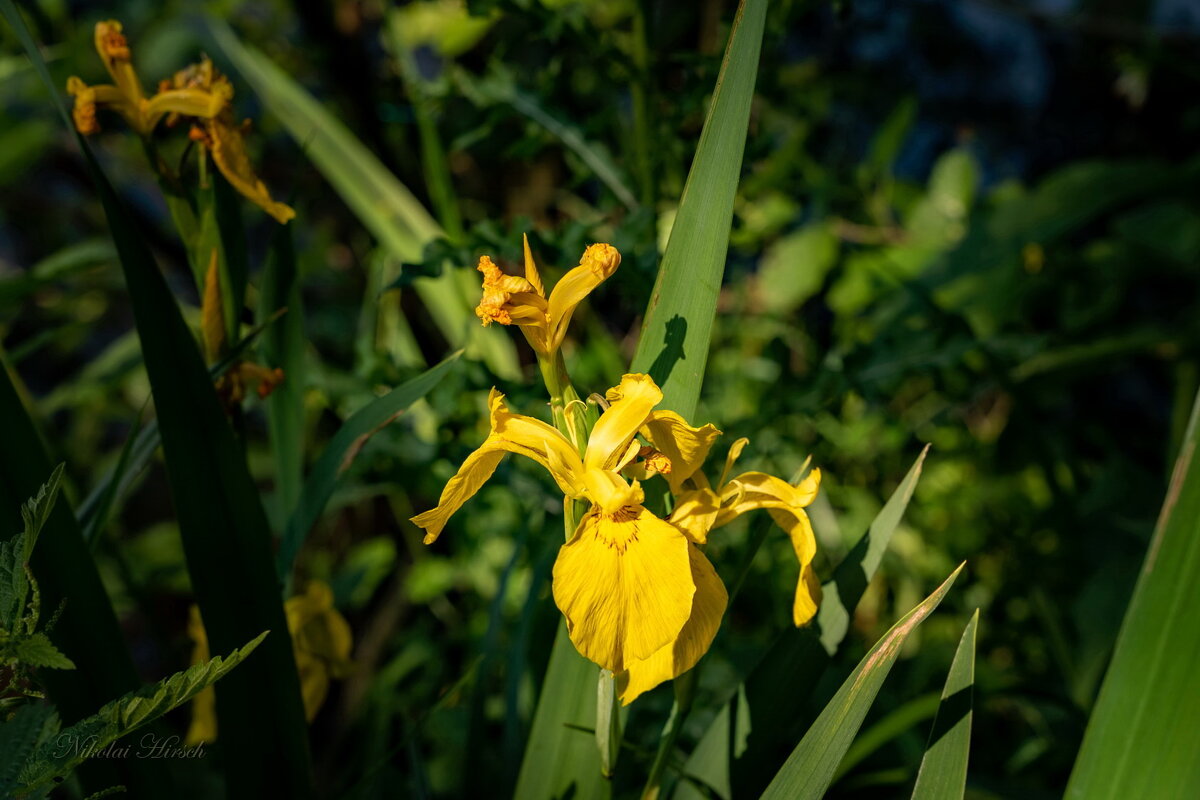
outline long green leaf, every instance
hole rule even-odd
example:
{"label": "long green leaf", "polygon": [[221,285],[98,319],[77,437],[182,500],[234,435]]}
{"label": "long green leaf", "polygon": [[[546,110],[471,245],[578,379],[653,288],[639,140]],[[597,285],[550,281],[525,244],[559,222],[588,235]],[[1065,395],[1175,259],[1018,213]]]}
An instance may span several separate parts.
{"label": "long green leaf", "polygon": [[[409,263],[421,260],[425,246],[443,235],[442,229],[420,202],[362,143],[286,73],[256,50],[241,43],[224,23],[210,19],[209,27],[217,44],[268,107],[276,115],[319,170],[363,223],[395,258]],[[471,292],[479,291],[473,270],[448,265],[440,277],[416,279],[413,285],[446,338],[453,346],[466,348],[467,355],[482,358],[497,376],[512,379],[520,376],[514,345],[502,331],[481,327],[472,312]]]}
{"label": "long green leaf", "polygon": [[[75,136],[97,189],[124,273],[158,417],[168,476],[193,587],[213,650],[230,652],[267,629],[275,632],[249,660],[217,689],[217,703],[227,790],[231,797],[261,797],[271,793],[303,799],[312,795],[306,725],[291,642],[275,576],[267,520],[242,453],[225,416],[192,335],[142,235],[136,229],[84,138]],[[10,0],[0,0],[0,7],[16,29],[72,134],[75,130],[36,47]]]}
{"label": "long green leaf", "polygon": [[531,800],[547,800],[570,797],[574,800],[601,800],[612,795],[609,781],[602,777],[600,755],[594,735],[588,731],[595,729],[597,704],[596,691],[599,668],[578,653],[567,634],[565,625],[560,623],[522,762],[514,797]]}
{"label": "long green leaf", "polygon": [[[694,160],[681,200],[673,232],[661,265],[631,370],[651,373],[664,389],[663,405],[689,418],[695,414],[728,245],[733,203],[738,184],[765,20],[767,0],[742,0],[736,16]],[[575,651],[562,627],[558,633],[522,761],[516,796],[533,800],[552,800],[571,790],[581,799],[612,791],[606,780],[601,779],[601,760],[596,741],[610,743],[619,740],[614,728],[578,743],[568,727],[586,723],[595,728],[598,669]],[[675,369],[678,362],[688,360],[686,369]],[[609,715],[610,726],[618,721],[617,715]]]}
{"label": "long green leaf", "polygon": [[819,800],[828,788],[837,769],[905,642],[918,625],[934,611],[962,570],[961,564],[938,589],[893,626],[867,654],[822,712],[762,795],[762,800]]}
{"label": "long green leaf", "polygon": [[1200,458],[1196,458],[1200,435],[1200,398],[1198,394],[1148,552],[1120,632],[1114,654],[1067,787],[1068,799],[1200,797],[1200,673],[1195,666],[1200,647],[1200,621],[1195,608],[1196,589],[1200,584]]}
{"label": "long green leaf", "polygon": [[350,416],[334,436],[314,466],[304,485],[304,489],[299,502],[289,517],[277,561],[280,575],[286,577],[290,572],[293,561],[308,533],[319,517],[332,494],[339,478],[367,439],[427,393],[444,377],[460,356],[460,350],[423,373],[373,401]]}
{"label": "long green leaf", "polygon": [[[811,688],[816,686],[849,628],[850,615],[876,571],[917,485],[927,451],[926,447],[858,543],[836,569],[832,579],[823,585],[823,599],[814,625],[784,632],[738,688],[713,721],[684,766],[684,773],[724,798],[757,796],[784,758],[806,722],[805,710]],[[681,800],[698,800],[704,796],[690,783],[681,784],[674,795]],[[791,687],[791,691],[779,692],[781,686]]]}
{"label": "long green leaf", "polygon": [[734,201],[740,176],[765,21],[767,0],[743,0],[737,12],[721,69],[655,285],[652,292],[632,366],[634,372],[648,372],[664,390],[664,405],[689,419],[694,413],[705,369],[713,321],[727,255]]}
{"label": "long green leaf", "polygon": [[967,624],[951,665],[931,734],[918,774],[912,798],[916,800],[962,800],[965,791],[973,710],[973,699],[975,648],[979,615],[977,609]]}

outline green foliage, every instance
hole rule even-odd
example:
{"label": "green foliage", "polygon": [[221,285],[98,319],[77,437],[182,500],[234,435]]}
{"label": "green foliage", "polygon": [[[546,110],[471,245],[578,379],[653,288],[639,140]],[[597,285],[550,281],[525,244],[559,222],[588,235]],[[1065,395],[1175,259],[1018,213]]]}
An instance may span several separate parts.
{"label": "green foliage", "polygon": [[[0,726],[5,733],[10,725],[16,725],[12,735],[16,746],[11,751],[4,749],[5,761],[0,775],[11,775],[14,764],[21,764],[19,773],[9,786],[0,785],[0,790],[7,789],[18,796],[25,796],[47,788],[59,782],[85,761],[91,753],[101,752],[112,743],[183,704],[227,674],[246,659],[269,633],[265,632],[223,658],[219,656],[108,703],[95,714],[64,728],[60,727],[42,712],[20,710],[14,719]],[[45,742],[48,727],[52,738]],[[26,754],[23,759],[17,760],[22,752]]]}
{"label": "green foliage", "polygon": [[962,800],[966,786],[973,712],[975,646],[979,615],[977,610],[969,620],[952,662],[913,792],[913,800]]}
{"label": "green foliage", "polygon": [[908,637],[939,605],[961,570],[961,565],[938,589],[893,626],[871,650],[826,706],[762,795],[765,800],[796,800],[823,797],[840,763]]}
{"label": "green foliage", "polygon": [[1193,656],[1200,644],[1200,627],[1190,609],[1192,593],[1200,574],[1200,459],[1195,458],[1200,438],[1200,399],[1197,395],[1156,529],[1121,629],[1121,633],[1066,791],[1069,798],[1187,795],[1200,784],[1200,768],[1191,756],[1200,740],[1195,721],[1200,715],[1200,681],[1197,677]]}

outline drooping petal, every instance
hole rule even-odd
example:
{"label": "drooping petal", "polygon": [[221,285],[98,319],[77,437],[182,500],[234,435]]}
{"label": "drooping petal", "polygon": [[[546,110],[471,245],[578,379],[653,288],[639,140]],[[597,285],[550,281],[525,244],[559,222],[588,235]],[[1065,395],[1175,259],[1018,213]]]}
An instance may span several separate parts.
{"label": "drooping petal", "polygon": [[153,130],[164,115],[171,113],[207,119],[217,116],[225,107],[226,99],[218,94],[198,89],[168,89],[157,93],[145,103],[144,110],[147,128]]}
{"label": "drooping petal", "polygon": [[553,569],[553,593],[556,604],[565,616],[570,638],[582,655],[614,673],[623,671],[629,663],[647,658],[676,639],[691,613],[696,586],[693,580],[687,540],[678,530],[639,506],[613,517],[594,510],[586,516],[572,539],[561,548]]}
{"label": "drooping petal", "polygon": [[513,413],[507,409],[503,394],[493,389],[489,398],[491,432],[481,446],[469,456],[443,489],[437,507],[412,518],[413,523],[427,531],[423,543],[430,544],[437,539],[448,520],[492,475],[506,451],[531,458],[548,470],[566,496],[577,497],[585,493],[582,463],[576,450],[561,432],[540,420]]}
{"label": "drooping petal", "polygon": [[700,489],[684,492],[678,496],[669,521],[684,532],[690,540],[697,544],[706,544],[709,531],[714,527],[720,508],[720,498],[710,489]]}
{"label": "drooping petal", "polygon": [[692,427],[677,413],[667,410],[660,410],[649,413],[644,428],[644,432],[655,448],[664,454],[669,459],[671,467],[669,472],[663,473],[673,493],[678,494],[684,483],[702,466],[713,444],[722,433],[714,425],[707,424],[699,428]]}
{"label": "drooping petal", "polygon": [[436,507],[411,518],[412,523],[426,531],[423,541],[426,546],[436,541],[448,520],[492,475],[506,452],[495,445],[490,436],[480,448],[470,454],[443,489]]}
{"label": "drooping petal", "polygon": [[709,648],[718,630],[728,602],[728,595],[724,585],[706,556],[696,546],[689,546],[690,569],[696,589],[690,616],[676,639],[646,659],[629,662],[626,673],[620,676],[618,686],[621,703],[626,706],[643,693],[668,680],[672,680],[693,667]]}
{"label": "drooping petal", "polygon": [[556,350],[561,346],[575,308],[584,298],[615,271],[620,264],[621,256],[615,248],[607,244],[593,244],[586,249],[578,266],[568,271],[558,282],[550,294],[548,311],[550,332],[549,343],[552,350]]}
{"label": "drooping petal", "polygon": [[662,392],[650,376],[643,374],[628,374],[623,376],[619,385],[609,391],[611,405],[600,417],[591,431],[585,455],[585,467],[589,469],[611,469],[626,452],[630,442],[643,425],[653,409],[662,399]]}
{"label": "drooping petal", "polygon": [[801,509],[793,509],[785,510],[772,508],[769,512],[774,522],[787,532],[791,541],[800,569],[793,609],[795,626],[799,627],[809,622],[816,612],[821,596],[821,590],[812,568],[812,562],[816,552],[816,542],[810,520],[806,512]]}
{"label": "drooping petal", "polygon": [[281,224],[285,224],[295,216],[295,211],[285,204],[274,200],[265,184],[259,179],[250,160],[240,128],[232,123],[232,118],[227,110],[219,116],[207,122],[205,129],[207,136],[206,143],[218,168],[227,181],[241,194],[260,207]]}

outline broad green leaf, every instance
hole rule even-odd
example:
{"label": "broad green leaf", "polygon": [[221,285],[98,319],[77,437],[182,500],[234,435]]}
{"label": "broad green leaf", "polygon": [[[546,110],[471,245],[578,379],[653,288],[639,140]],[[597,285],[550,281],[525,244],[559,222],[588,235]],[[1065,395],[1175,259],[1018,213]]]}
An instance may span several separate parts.
{"label": "broad green leaf", "polygon": [[12,634],[32,633],[32,624],[17,624],[25,616],[29,592],[32,588],[36,599],[37,591],[36,587],[31,587],[27,570],[33,550],[39,535],[55,505],[64,468],[60,463],[51,474],[47,482],[41,486],[36,495],[22,504],[20,511],[24,526],[21,533],[9,540],[0,544],[0,627]]}
{"label": "broad green leaf", "polygon": [[560,623],[556,637],[522,762],[514,797],[524,800],[549,800],[569,797],[573,800],[601,800],[612,795],[609,781],[602,776],[600,754],[593,731],[596,725],[598,667],[580,655],[568,637],[565,623]]}
{"label": "broad green leaf", "polygon": [[973,699],[975,648],[979,614],[977,609],[967,624],[951,665],[931,734],[918,774],[912,798],[916,800],[962,800],[965,791],[973,710]]}
{"label": "broad green leaf", "polygon": [[[311,797],[307,733],[293,651],[274,570],[268,524],[254,483],[191,333],[149,249],[99,165],[86,140],[74,134],[103,206],[123,271],[156,408],[170,487],[193,586],[213,650],[230,651],[267,629],[275,631],[254,659],[217,690],[218,715],[221,721],[223,759],[228,789],[234,797],[259,797],[272,793],[298,798]],[[11,1],[0,0],[0,8],[18,31],[27,52],[45,82],[65,124],[75,133],[62,99]],[[89,671],[75,652],[67,649],[85,674]],[[66,596],[74,596],[74,586],[66,586]],[[81,555],[92,565],[85,547]],[[108,641],[120,640],[117,632]]]}
{"label": "broad green leaf", "polygon": [[905,702],[897,708],[863,731],[855,740],[840,763],[834,778],[835,782],[850,772],[860,763],[884,746],[922,723],[935,717],[939,705],[940,695],[934,691]]}
{"label": "broad green leaf", "polygon": [[763,800],[819,800],[828,788],[839,765],[908,637],[937,607],[963,568],[961,564],[938,589],[893,626],[867,654],[821,713],[762,795]]}
{"label": "broad green leaf", "polygon": [[[876,571],[914,491],[929,447],[925,448],[864,535],[837,568],[832,579],[823,585],[823,598],[815,624],[783,633],[740,685],[733,692],[684,765],[684,773],[704,785],[721,798],[748,797],[759,794],[807,723],[805,712],[809,693],[824,673],[849,628],[850,615]],[[674,797],[684,800],[698,800],[704,796],[690,783],[680,784]],[[789,692],[779,692],[781,686],[791,687]]]}
{"label": "broad green leaf", "polygon": [[[396,259],[408,263],[419,262],[426,246],[443,235],[442,229],[420,202],[365,146],[299,84],[259,52],[241,43],[224,23],[210,19],[209,26],[217,44],[268,107],[277,116],[312,161],[366,227]],[[480,326],[472,311],[479,284],[474,270],[458,265],[448,266],[438,278],[419,278],[412,283],[447,340],[455,347],[465,347],[468,355],[482,358],[496,375],[512,379],[520,376],[515,349],[510,339],[501,331]]]}
{"label": "broad green leaf", "polygon": [[[129,693],[105,705],[96,713],[63,730],[51,741],[39,748],[22,771],[18,780],[22,792],[33,790],[67,774],[85,760],[90,748],[98,750],[192,699],[197,694],[223,677],[240,664],[254,651],[269,633],[263,632],[242,647],[234,650],[224,657],[216,657],[202,664],[197,664],[164,680]],[[64,747],[63,742],[77,742],[80,747]]]}
{"label": "broad green leaf", "polygon": [[766,14],[767,0],[743,0],[737,12],[721,69],[651,297],[632,364],[632,372],[648,372],[664,390],[663,405],[690,419],[696,406],[705,369],[715,311],[727,256],[734,201],[739,181]]}
{"label": "broad green leaf", "polygon": [[1160,515],[1102,687],[1067,787],[1066,797],[1074,799],[1194,797],[1200,795],[1200,724],[1200,675],[1195,666],[1200,648],[1200,621],[1195,612],[1196,587],[1200,584],[1200,458],[1196,457],[1200,436],[1200,395],[1197,396]]}
{"label": "broad green leaf", "polygon": [[369,437],[392,421],[413,403],[422,398],[442,379],[459,358],[460,350],[425,372],[373,401],[348,418],[331,440],[315,464],[305,483],[299,503],[290,515],[278,556],[278,570],[281,577],[289,575],[294,559],[312,527],[316,522],[332,494],[340,477],[356,456]]}

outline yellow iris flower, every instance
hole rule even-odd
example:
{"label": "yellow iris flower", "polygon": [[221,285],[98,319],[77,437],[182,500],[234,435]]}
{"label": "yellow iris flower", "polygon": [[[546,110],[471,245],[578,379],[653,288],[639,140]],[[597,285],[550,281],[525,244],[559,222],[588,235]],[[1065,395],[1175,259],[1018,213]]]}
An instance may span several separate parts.
{"label": "yellow iris flower", "polygon": [[73,117],[80,134],[89,135],[100,131],[97,119],[97,108],[109,108],[120,114],[141,137],[148,138],[166,116],[171,123],[182,117],[197,120],[191,137],[203,144],[212,155],[214,162],[231,186],[283,224],[296,215],[291,208],[272,199],[267,188],[255,173],[247,153],[242,132],[245,124],[235,124],[231,104],[234,90],[227,78],[219,73],[208,59],[179,72],[170,80],[162,81],[156,94],[148,98],[132,62],[131,50],[118,21],[110,20],[97,23],[95,30],[95,47],[112,79],[112,84],[89,85],[74,75],[68,79],[67,91],[74,99]]}
{"label": "yellow iris flower", "polygon": [[73,115],[78,130],[85,135],[99,131],[96,113],[99,107],[110,108],[123,116],[131,127],[141,136],[148,137],[165,115],[173,113],[202,118],[214,117],[226,105],[233,91],[223,94],[183,87],[161,91],[148,99],[144,93],[141,81],[132,63],[131,51],[120,23],[114,20],[97,23],[94,34],[95,47],[114,83],[89,86],[75,76],[69,77],[67,89],[74,99]]}
{"label": "yellow iris flower", "polygon": [[646,510],[641,485],[620,475],[643,451],[635,437],[639,432],[648,437],[656,450],[678,455],[671,472],[686,476],[699,467],[707,448],[697,443],[710,442],[718,432],[710,425],[694,429],[672,412],[655,410],[663,395],[648,375],[630,374],[609,395],[613,401],[594,425],[582,455],[562,433],[545,422],[508,411],[502,394],[493,389],[490,397],[491,431],[484,443],[469,456],[444,489],[437,507],[413,518],[413,522],[426,530],[425,544],[435,542],[448,520],[493,473],[505,453],[514,452],[532,458],[548,470],[567,498],[586,500],[590,506],[571,538],[562,546],[553,569],[553,597],[566,619],[569,636],[581,654],[615,674],[638,671],[646,662],[668,664],[665,681],[690,668],[710,646],[728,601],[725,589],[709,561],[681,529]]}
{"label": "yellow iris flower", "polygon": [[565,273],[548,297],[525,236],[524,241],[524,277],[506,274],[487,256],[481,257],[477,268],[483,275],[483,296],[475,312],[485,326],[495,321],[505,325],[518,325],[531,346],[542,357],[552,357],[561,346],[574,310],[585,297],[616,270],[622,260],[619,252],[609,244],[593,244],[586,249],[578,266]]}
{"label": "yellow iris flower", "polygon": [[[332,592],[326,583],[314,581],[307,586],[306,591],[287,600],[284,608],[289,631],[291,635],[306,717],[310,723],[325,700],[332,679],[345,677],[353,667],[350,657],[352,638],[350,627],[342,615],[334,608]],[[208,687],[193,699],[192,718],[185,740],[187,746],[214,741],[218,735],[214,687]],[[192,606],[187,635],[193,640],[192,664],[204,663],[211,657],[206,633],[197,607]]]}

